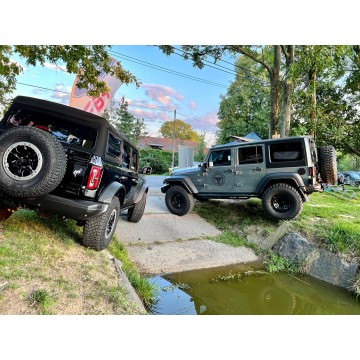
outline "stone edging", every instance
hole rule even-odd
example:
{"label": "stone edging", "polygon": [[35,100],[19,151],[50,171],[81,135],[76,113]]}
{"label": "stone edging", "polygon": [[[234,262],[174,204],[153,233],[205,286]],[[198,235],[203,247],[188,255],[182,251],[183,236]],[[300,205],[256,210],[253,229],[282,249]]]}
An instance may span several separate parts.
{"label": "stone edging", "polygon": [[135,290],[129,281],[126,275],[122,269],[122,265],[121,261],[115,258],[108,252],[107,253],[109,254],[107,254],[110,260],[114,263],[115,269],[118,275],[120,285],[124,288],[128,295],[130,299],[138,308],[142,315],[143,314],[148,314],[148,313],[143,304],[141,300],[137,294]]}
{"label": "stone edging", "polygon": [[341,255],[337,255],[317,246],[316,244],[293,232],[289,232],[280,239],[271,249],[280,256],[290,261],[298,262],[303,264],[303,269],[306,274],[334,285],[342,287],[350,290],[356,279],[357,272],[359,267],[359,263],[346,261]]}

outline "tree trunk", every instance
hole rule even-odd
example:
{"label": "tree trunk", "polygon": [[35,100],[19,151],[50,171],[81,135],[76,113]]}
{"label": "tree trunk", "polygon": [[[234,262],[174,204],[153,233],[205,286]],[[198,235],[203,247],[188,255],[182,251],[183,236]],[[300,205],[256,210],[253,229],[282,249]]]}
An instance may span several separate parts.
{"label": "tree trunk", "polygon": [[279,45],[274,45],[274,64],[272,70],[270,74],[270,83],[271,87],[270,92],[270,121],[269,134],[269,138],[272,138],[277,132],[279,113],[279,79],[280,67],[281,49]]}
{"label": "tree trunk", "polygon": [[316,98],[316,69],[315,65],[310,69],[309,76],[311,95],[311,110],[310,114],[311,128],[310,135],[314,136],[315,138],[316,134],[316,105],[317,107]]}
{"label": "tree trunk", "polygon": [[281,126],[280,133],[281,137],[288,137],[290,134],[290,129],[292,110],[292,100],[293,88],[294,88],[293,84],[293,80],[289,74],[289,70],[291,65],[294,61],[294,53],[295,45],[288,45],[286,51],[284,51],[286,60],[286,77],[283,86],[283,92],[282,113]]}

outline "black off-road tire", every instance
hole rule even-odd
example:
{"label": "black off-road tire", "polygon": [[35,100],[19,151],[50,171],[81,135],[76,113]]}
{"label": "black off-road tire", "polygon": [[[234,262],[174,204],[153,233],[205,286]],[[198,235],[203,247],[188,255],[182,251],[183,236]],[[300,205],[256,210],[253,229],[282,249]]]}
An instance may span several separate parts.
{"label": "black off-road tire", "polygon": [[195,202],[193,195],[187,192],[185,188],[179,185],[171,186],[166,193],[165,197],[165,201],[166,205],[170,212],[176,215],[181,216],[185,215],[193,209]]}
{"label": "black off-road tire", "polygon": [[295,188],[290,185],[283,183],[279,183],[273,185],[266,189],[262,196],[262,203],[263,209],[266,215],[270,218],[276,220],[289,220],[295,218],[299,215],[302,210],[303,206],[303,201],[300,194]]}
{"label": "black off-road tire", "polygon": [[318,148],[318,162],[320,174],[323,182],[327,184],[337,184],[337,170],[336,151],[333,146],[323,146]]}
{"label": "black off-road tire", "polygon": [[60,142],[54,137],[45,131],[31,127],[18,127],[9,130],[3,133],[0,138],[0,190],[5,192],[10,195],[17,197],[40,197],[51,192],[59,185],[65,174],[67,161],[65,151]]}
{"label": "black off-road tire", "polygon": [[130,222],[136,223],[140,221],[143,215],[146,204],[147,197],[147,193],[145,192],[139,202],[135,204],[133,208],[128,210],[127,216],[127,220]]}
{"label": "black off-road tire", "polygon": [[120,211],[120,200],[114,196],[106,212],[91,218],[85,222],[83,233],[83,237],[82,242],[84,246],[92,249],[98,251],[104,250],[109,244],[112,238],[116,228],[118,222]]}

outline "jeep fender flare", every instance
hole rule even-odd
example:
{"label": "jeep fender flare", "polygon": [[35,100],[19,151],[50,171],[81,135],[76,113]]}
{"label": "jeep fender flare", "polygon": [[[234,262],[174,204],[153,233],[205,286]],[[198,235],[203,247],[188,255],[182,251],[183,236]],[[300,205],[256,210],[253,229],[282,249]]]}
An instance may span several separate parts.
{"label": "jeep fender flare", "polygon": [[113,182],[107,186],[103,191],[100,196],[99,195],[98,201],[103,203],[110,204],[114,196],[118,196],[121,203],[122,203],[121,198],[121,193],[124,197],[125,193],[125,189],[124,185],[118,182]]}
{"label": "jeep fender flare", "polygon": [[308,200],[308,198],[305,192],[305,185],[300,175],[296,173],[289,173],[283,172],[285,173],[269,174],[264,177],[258,186],[256,193],[262,196],[267,187],[276,183],[285,183],[294,186],[299,192],[304,202]]}
{"label": "jeep fender flare", "polygon": [[134,204],[138,203],[142,198],[144,194],[144,193],[148,193],[148,189],[149,189],[144,183],[134,196]]}
{"label": "jeep fender flare", "polygon": [[176,185],[180,185],[184,186],[187,191],[192,194],[197,194],[198,192],[197,188],[195,186],[189,177],[185,176],[170,176],[172,177],[165,178],[163,182],[166,185],[161,188],[162,193],[166,193],[168,189],[172,186]]}

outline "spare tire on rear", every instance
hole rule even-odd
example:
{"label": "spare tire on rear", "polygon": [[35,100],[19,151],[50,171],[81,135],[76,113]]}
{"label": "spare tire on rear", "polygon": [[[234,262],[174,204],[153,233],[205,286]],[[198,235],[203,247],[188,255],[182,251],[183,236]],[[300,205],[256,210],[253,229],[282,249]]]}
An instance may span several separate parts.
{"label": "spare tire on rear", "polygon": [[318,162],[320,174],[323,182],[329,184],[337,184],[337,172],[336,151],[333,146],[323,146],[318,148]]}
{"label": "spare tire on rear", "polygon": [[43,130],[31,127],[17,127],[4,132],[0,137],[0,190],[5,192],[10,195],[17,197],[39,197],[51,192],[59,185],[65,174],[67,161],[65,151],[62,145],[55,137]]}

